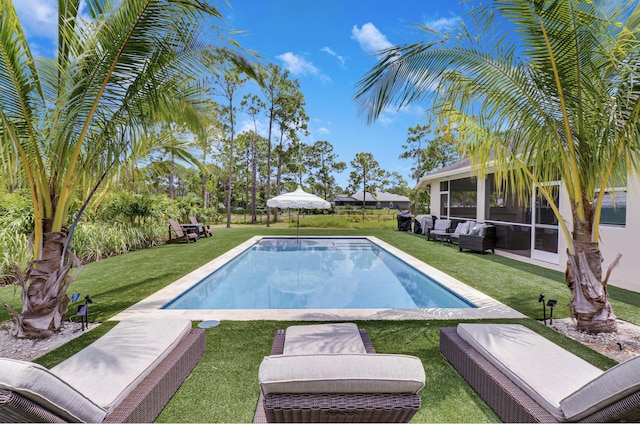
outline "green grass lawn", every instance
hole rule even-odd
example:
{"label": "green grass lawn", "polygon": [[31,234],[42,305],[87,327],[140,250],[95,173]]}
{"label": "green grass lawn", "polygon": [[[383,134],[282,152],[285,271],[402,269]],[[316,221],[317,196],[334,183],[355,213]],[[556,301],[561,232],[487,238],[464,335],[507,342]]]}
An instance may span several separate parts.
{"label": "green grass lawn", "polygon": [[[373,235],[389,243],[525,314],[529,319],[491,322],[516,322],[524,324],[603,369],[613,366],[615,362],[535,322],[542,317],[542,306],[537,300],[540,293],[559,300],[553,317],[567,317],[570,294],[563,281],[563,273],[551,271],[490,254],[460,253],[456,247],[427,241],[424,236],[390,230],[327,230],[300,228],[301,235]],[[207,353],[158,418],[158,422],[251,422],[258,397],[257,370],[263,356],[268,355],[274,331],[297,323],[268,321],[223,321],[220,326],[207,330]],[[239,227],[230,229],[216,228],[213,236],[188,245],[165,245],[112,258],[86,265],[70,291],[91,295],[95,303],[90,306],[90,320],[105,321],[119,312],[255,235],[295,235],[295,228]],[[440,327],[457,325],[452,321],[361,321],[359,325],[367,329],[378,352],[411,354],[421,358],[426,369],[427,385],[420,393],[424,405],[414,418],[413,422],[493,422],[499,420],[457,373],[438,353]],[[610,287],[609,291],[616,316],[640,325],[640,294]],[[109,322],[37,360],[42,365],[51,367],[92,342],[115,324]],[[12,287],[0,288],[0,301],[20,310],[20,292]],[[0,320],[10,319],[10,315],[2,309]],[[70,316],[75,309],[75,305],[70,306]]]}

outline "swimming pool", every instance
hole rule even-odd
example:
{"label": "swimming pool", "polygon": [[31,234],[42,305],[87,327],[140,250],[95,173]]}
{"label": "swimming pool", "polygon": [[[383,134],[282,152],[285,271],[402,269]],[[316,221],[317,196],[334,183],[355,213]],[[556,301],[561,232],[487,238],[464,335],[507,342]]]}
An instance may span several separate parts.
{"label": "swimming pool", "polygon": [[367,239],[323,238],[264,238],[201,281],[164,307],[168,309],[281,309],[386,308],[470,308],[475,306],[431,278]]}
{"label": "swimming pool", "polygon": [[431,277],[447,289],[477,307],[443,308],[438,307],[386,308],[344,308],[337,305],[329,309],[322,309],[313,307],[292,309],[169,309],[164,307],[191,289],[204,279],[229,263],[264,239],[282,238],[291,239],[290,237],[254,236],[146,298],[111,318],[116,321],[131,319],[187,318],[195,321],[204,320],[261,320],[314,321],[357,320],[450,320],[494,318],[525,318],[522,314],[394,246],[376,237],[369,236],[353,237],[326,237],[333,240],[340,239],[357,241],[368,240],[409,265],[418,271]]}

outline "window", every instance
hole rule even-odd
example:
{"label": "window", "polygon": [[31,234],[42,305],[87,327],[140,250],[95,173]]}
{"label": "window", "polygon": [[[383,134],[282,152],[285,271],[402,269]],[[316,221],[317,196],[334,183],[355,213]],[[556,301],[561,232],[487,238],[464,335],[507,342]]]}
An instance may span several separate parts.
{"label": "window", "polygon": [[491,221],[508,222],[526,224],[531,224],[530,192],[527,199],[518,199],[515,194],[505,190],[504,184],[496,181],[494,175],[488,175],[486,183],[486,219]]}
{"label": "window", "polygon": [[450,183],[450,189],[449,194],[450,208],[449,212],[452,217],[475,219],[477,218],[477,183],[475,178],[463,178],[465,179],[451,180]]}
{"label": "window", "polygon": [[617,188],[609,190],[604,194],[600,219],[600,224],[609,225],[626,226],[626,205],[627,195],[626,188]]}
{"label": "window", "polygon": [[442,218],[447,217],[449,216],[448,203],[449,194],[447,193],[441,193],[440,196],[440,217]]}
{"label": "window", "polygon": [[[600,224],[608,225],[623,226],[627,225],[626,224],[627,180],[626,175],[620,176],[616,176],[610,184],[611,188],[607,188],[603,196],[600,220]],[[594,197],[594,206],[599,193],[599,190],[597,190]]]}

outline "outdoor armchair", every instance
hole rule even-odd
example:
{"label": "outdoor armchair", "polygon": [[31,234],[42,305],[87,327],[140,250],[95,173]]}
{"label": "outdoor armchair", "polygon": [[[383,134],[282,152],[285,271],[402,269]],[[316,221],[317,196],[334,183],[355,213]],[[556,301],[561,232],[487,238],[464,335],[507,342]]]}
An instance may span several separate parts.
{"label": "outdoor armchair", "polygon": [[209,224],[199,223],[196,218],[197,217],[191,216],[189,216],[190,224],[194,226],[198,231],[200,236],[202,236],[207,237],[212,235],[212,229],[211,229]]}
{"label": "outdoor armchair", "polygon": [[183,242],[190,243],[191,241],[195,241],[199,238],[199,234],[196,227],[190,226],[185,227],[180,224],[174,219],[169,219],[169,238],[166,243],[179,243]]}

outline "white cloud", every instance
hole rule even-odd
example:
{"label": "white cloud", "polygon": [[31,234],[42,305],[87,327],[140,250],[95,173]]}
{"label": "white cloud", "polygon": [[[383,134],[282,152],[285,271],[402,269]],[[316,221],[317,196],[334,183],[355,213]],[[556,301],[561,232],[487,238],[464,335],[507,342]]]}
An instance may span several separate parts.
{"label": "white cloud", "polygon": [[324,47],[320,50],[334,57],[340,62],[341,66],[345,67],[346,60],[343,56],[339,55],[329,47]]}
{"label": "white cloud", "polygon": [[314,66],[312,62],[307,61],[303,58],[290,52],[288,52],[281,55],[277,56],[283,63],[286,69],[290,71],[293,75],[314,75],[319,73],[319,69]]}
{"label": "white cloud", "polygon": [[249,117],[245,117],[241,119],[238,125],[238,133],[249,132],[253,132],[257,131],[258,135],[264,136],[267,132],[267,123],[262,120],[258,119],[256,123],[254,123],[253,119]]}
{"label": "white cloud", "polygon": [[370,22],[363,25],[360,29],[355,24],[352,30],[352,39],[357,40],[363,50],[369,53],[376,53],[384,49],[392,47],[394,45],[389,42],[385,35],[380,32],[371,22]]}
{"label": "white cloud", "polygon": [[285,68],[293,75],[314,76],[325,82],[330,81],[330,78],[322,73],[318,68],[314,66],[312,62],[308,61],[302,57],[291,52],[287,52],[276,57],[283,62]]}
{"label": "white cloud", "polygon": [[381,113],[377,121],[384,126],[388,126],[393,125],[403,116],[411,116],[415,117],[419,119],[426,116],[426,112],[421,106],[417,105],[409,105],[399,109],[390,106],[385,108]]}
{"label": "white cloud", "polygon": [[318,128],[317,132],[322,135],[326,135],[330,134],[330,132],[328,128],[324,127],[319,127],[321,128]]}
{"label": "white cloud", "polygon": [[454,29],[459,26],[462,20],[459,16],[452,16],[448,18],[442,18],[430,20],[425,22],[425,26],[434,30],[441,32],[445,32],[450,31]]}
{"label": "white cloud", "polygon": [[24,0],[14,2],[15,8],[25,32],[27,36],[32,36],[43,37],[55,40],[57,36],[58,13],[57,0],[33,0],[25,1]]}

